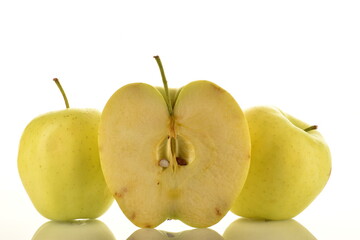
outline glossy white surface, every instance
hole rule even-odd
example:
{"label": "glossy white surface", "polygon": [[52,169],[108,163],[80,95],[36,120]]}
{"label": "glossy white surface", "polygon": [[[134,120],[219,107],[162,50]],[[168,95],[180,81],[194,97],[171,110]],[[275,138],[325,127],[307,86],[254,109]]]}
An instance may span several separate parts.
{"label": "glossy white surface", "polygon": [[[360,209],[359,185],[360,181],[359,141],[360,127],[359,87],[360,45],[360,2],[355,0],[313,1],[228,1],[195,1],[185,0],[176,2],[167,0],[135,1],[76,1],[15,0],[0,2],[0,105],[1,109],[0,144],[2,153],[0,172],[0,239],[31,239],[37,230],[48,220],[40,216],[33,207],[19,179],[16,166],[18,142],[25,125],[39,114],[64,108],[63,100],[51,78],[58,77],[67,93],[71,107],[93,107],[101,110],[112,93],[126,83],[142,81],[154,85],[161,85],[160,73],[152,56],[158,54],[162,59],[170,87],[179,87],[193,80],[204,79],[217,83],[232,94],[243,109],[260,104],[274,105],[304,121],[317,125],[330,146],[333,159],[333,171],[327,186],[315,201],[294,219],[319,240],[346,239],[360,239],[358,228]],[[117,239],[125,239],[139,229],[128,221],[115,203],[100,219]],[[179,232],[192,229],[178,221],[167,221],[156,229],[172,232]],[[238,217],[230,213],[220,222],[211,228],[221,235]]]}

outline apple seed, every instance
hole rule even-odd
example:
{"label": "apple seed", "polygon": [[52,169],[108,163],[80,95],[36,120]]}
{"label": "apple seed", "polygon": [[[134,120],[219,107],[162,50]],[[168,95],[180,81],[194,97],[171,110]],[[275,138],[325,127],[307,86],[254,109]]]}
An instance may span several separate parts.
{"label": "apple seed", "polygon": [[188,165],[187,161],[184,159],[180,157],[176,157],[176,162],[177,160],[178,165],[183,166],[184,166]]}
{"label": "apple seed", "polygon": [[164,168],[170,167],[169,166],[170,164],[168,160],[166,159],[161,159],[159,162],[159,166],[163,167]]}

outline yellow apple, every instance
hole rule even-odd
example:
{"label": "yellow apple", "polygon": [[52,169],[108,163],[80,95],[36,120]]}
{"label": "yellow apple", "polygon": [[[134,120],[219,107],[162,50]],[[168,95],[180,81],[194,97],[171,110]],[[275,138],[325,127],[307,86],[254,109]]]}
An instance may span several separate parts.
{"label": "yellow apple", "polygon": [[45,217],[49,219],[63,221],[84,218],[97,218],[107,210],[113,201],[113,197],[108,189],[102,173],[99,157],[98,142],[98,129],[101,113],[93,109],[71,109],[61,87],[57,81],[59,87],[63,94],[67,108],[63,110],[46,113],[34,119],[28,124],[23,133],[20,142],[18,156],[18,170],[23,184],[35,208]]}
{"label": "yellow apple", "polygon": [[121,88],[112,95],[104,108],[99,129],[99,136],[100,156],[102,167],[107,184],[124,214],[137,226],[147,228],[154,228],[167,219],[179,219],[192,227],[207,227],[219,222],[229,210],[236,197],[241,190],[249,168],[250,152],[250,138],[247,123],[240,107],[230,94],[215,84],[208,81],[195,81],[177,90],[168,90],[167,83],[159,57],[155,57],[160,67],[164,85],[164,89],[159,89],[144,83],[137,83],[129,84]]}
{"label": "yellow apple", "polygon": [[331,157],[329,148],[321,134],[316,130],[316,126],[311,126],[276,108],[265,106],[259,106],[246,110],[245,114],[249,127],[251,139],[251,166],[243,190],[236,200],[231,211],[240,216],[259,219],[280,220],[293,218],[305,209],[316,197],[322,190],[326,184],[331,172]]}

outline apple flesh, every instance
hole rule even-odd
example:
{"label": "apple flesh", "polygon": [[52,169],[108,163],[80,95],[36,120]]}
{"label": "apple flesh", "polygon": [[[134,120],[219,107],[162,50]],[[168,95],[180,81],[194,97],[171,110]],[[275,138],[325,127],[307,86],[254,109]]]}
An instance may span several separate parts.
{"label": "apple flesh", "polygon": [[192,227],[208,227],[218,222],[227,213],[236,197],[240,193],[249,168],[250,152],[250,141],[248,128],[245,118],[241,109],[229,93],[213,83],[206,81],[195,81],[177,90],[162,90],[144,83],[135,83],[126,85],[113,94],[105,106],[101,119],[99,131],[100,156],[102,167],[107,184],[124,214],[137,226],[147,228],[154,228],[167,219],[179,219]]}
{"label": "apple flesh", "polygon": [[293,218],[305,209],[316,197],[324,188],[329,178],[331,171],[331,157],[329,148],[324,139],[314,126],[309,125],[274,107],[260,106],[246,110],[245,115],[248,121],[251,138],[251,164],[247,179],[241,193],[235,202],[231,211],[240,216],[259,219],[280,220]]}
{"label": "apple flesh", "polygon": [[76,109],[66,108],[66,109],[45,114],[33,119],[26,127],[21,137],[18,155],[18,166],[19,174],[26,191],[35,207],[43,216],[49,219],[63,221],[85,218],[96,218],[103,214],[110,206],[113,201],[113,197],[108,189],[102,173],[99,157],[98,142],[98,129],[101,113],[93,109]]}

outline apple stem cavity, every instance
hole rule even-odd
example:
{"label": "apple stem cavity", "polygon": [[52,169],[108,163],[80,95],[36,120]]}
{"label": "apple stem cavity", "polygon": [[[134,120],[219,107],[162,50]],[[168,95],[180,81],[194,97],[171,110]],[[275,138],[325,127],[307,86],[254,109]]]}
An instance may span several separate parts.
{"label": "apple stem cavity", "polygon": [[157,63],[160,70],[161,75],[164,87],[165,94],[168,107],[168,110],[171,116],[173,115],[173,110],[170,95],[167,82],[165,75],[164,69],[160,58],[158,55],[154,57]]}
{"label": "apple stem cavity", "polygon": [[305,128],[304,131],[307,132],[314,130],[315,130],[319,127],[316,125],[312,125],[312,126]]}
{"label": "apple stem cavity", "polygon": [[61,92],[62,95],[64,99],[65,104],[67,109],[70,107],[69,104],[67,97],[64,90],[63,89],[58,79],[56,78],[53,79],[53,80],[56,84]]}

